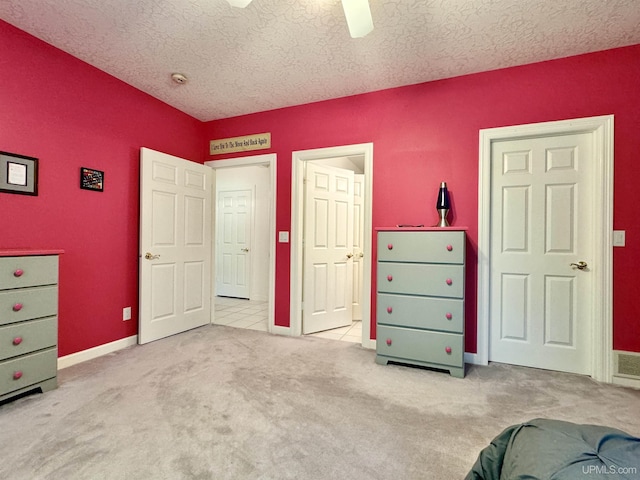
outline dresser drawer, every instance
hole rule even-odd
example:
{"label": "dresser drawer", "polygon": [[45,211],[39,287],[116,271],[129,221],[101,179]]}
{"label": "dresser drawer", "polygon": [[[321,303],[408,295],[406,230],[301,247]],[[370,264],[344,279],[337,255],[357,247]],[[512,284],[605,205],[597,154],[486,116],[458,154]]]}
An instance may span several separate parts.
{"label": "dresser drawer", "polygon": [[389,232],[381,231],[378,235],[378,243],[377,250],[378,261],[405,262],[452,264],[463,264],[465,256],[465,234],[461,231],[408,231],[404,232],[398,231]]}
{"label": "dresser drawer", "polygon": [[57,317],[50,317],[43,319],[17,323],[8,325],[0,328],[0,361],[9,358],[54,346],[57,344]]}
{"label": "dresser drawer", "polygon": [[397,293],[413,295],[422,295],[455,298],[464,298],[464,265],[442,265],[399,263],[384,262],[378,263],[377,276],[377,291],[385,293]]}
{"label": "dresser drawer", "polygon": [[379,325],[377,333],[377,354],[395,358],[399,363],[406,359],[407,363],[414,361],[458,367],[464,367],[463,335],[456,334],[417,330],[383,325]]}
{"label": "dresser drawer", "polygon": [[51,348],[51,349],[5,361],[0,363],[0,395],[24,388],[45,380],[56,377],[57,371],[57,348]]}
{"label": "dresser drawer", "polygon": [[35,256],[13,257],[0,257],[0,290],[42,285],[52,285],[58,283],[58,256]]}
{"label": "dresser drawer", "polygon": [[48,286],[46,287],[38,287],[13,290],[0,291],[0,325],[43,317],[53,316],[57,314],[58,300],[58,286]]}
{"label": "dresser drawer", "polygon": [[378,324],[428,329],[459,333],[463,333],[464,315],[464,301],[460,299],[448,299],[429,297],[410,296],[387,294],[379,294],[377,298],[377,320]]}

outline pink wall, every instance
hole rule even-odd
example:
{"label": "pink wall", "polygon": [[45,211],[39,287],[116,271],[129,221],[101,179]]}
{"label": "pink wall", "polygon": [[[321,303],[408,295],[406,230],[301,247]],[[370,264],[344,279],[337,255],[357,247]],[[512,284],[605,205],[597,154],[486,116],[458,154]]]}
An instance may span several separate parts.
{"label": "pink wall", "polygon": [[[467,283],[467,351],[475,351],[478,145],[478,129],[491,127],[615,113],[615,228],[627,230],[627,247],[614,249],[614,348],[640,352],[640,309],[635,301],[640,295],[634,275],[640,253],[639,230],[635,205],[640,166],[636,158],[640,148],[640,46],[446,80],[256,114],[204,124],[82,62],[0,21],[0,70],[11,73],[0,78],[0,149],[40,158],[39,197],[0,194],[0,249],[21,247],[64,249],[60,274],[60,356],[137,334],[138,226],[138,151],[141,145],[197,161],[212,159],[202,148],[210,139],[272,131],[272,150],[278,154],[277,230],[290,230],[291,151],[374,141],[374,227],[406,223],[435,223],[434,201],[438,182],[447,180],[452,196],[455,224],[469,226],[469,277]],[[289,244],[277,244],[276,273],[276,324],[289,325]],[[80,190],[77,182],[81,165],[106,171],[104,194]],[[133,320],[122,322],[122,307],[133,306]]]}
{"label": "pink wall", "polygon": [[[59,325],[59,356],[68,354],[137,334],[138,286],[138,203],[139,147],[144,146],[201,162],[202,123],[86,64],[0,21],[0,150],[39,158],[39,195],[35,197],[0,193],[0,248],[17,248],[22,247],[64,249],[60,264]],[[103,194],[79,189],[79,170],[81,165],[105,171],[105,188]],[[132,306],[133,320],[122,322],[122,308],[126,306]]]}
{"label": "pink wall", "polygon": [[[291,151],[367,142],[374,142],[373,227],[388,226],[402,223],[431,225],[437,221],[434,207],[438,183],[447,180],[452,197],[455,225],[468,227],[467,333],[466,351],[476,352],[478,143],[480,129],[502,126],[611,114],[615,114],[615,209],[614,228],[627,230],[627,247],[614,249],[614,349],[640,351],[640,309],[635,301],[640,295],[632,265],[639,265],[640,249],[636,205],[637,180],[640,176],[638,153],[640,149],[640,45],[559,60],[472,75],[211,122],[206,125],[206,140],[264,132],[272,132],[272,149],[258,153],[278,153],[277,204],[277,231],[290,229],[291,175]],[[276,325],[289,326],[289,244],[278,243],[276,264]]]}

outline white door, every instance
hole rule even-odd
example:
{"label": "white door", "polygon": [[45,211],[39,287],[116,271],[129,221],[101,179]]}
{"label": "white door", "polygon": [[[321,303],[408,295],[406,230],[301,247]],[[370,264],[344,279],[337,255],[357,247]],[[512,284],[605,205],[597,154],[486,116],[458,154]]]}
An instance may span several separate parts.
{"label": "white door", "polygon": [[212,253],[211,230],[211,195],[213,172],[209,167],[142,147],[141,152],[139,298],[139,343],[145,343],[210,323],[211,319],[211,259]]}
{"label": "white door", "polygon": [[364,258],[364,249],[363,245],[364,235],[364,174],[354,174],[354,212],[353,259],[353,287],[352,310],[352,320],[362,320],[363,285],[364,267],[363,256]]}
{"label": "white door", "polygon": [[250,299],[251,236],[252,232],[251,226],[252,218],[253,193],[251,189],[223,191],[218,192],[217,212],[216,216],[217,220],[216,295]]}
{"label": "white door", "polygon": [[353,196],[354,174],[350,171],[307,162],[306,169],[305,194],[303,301],[303,334],[311,333],[350,325],[352,321],[353,255]]}
{"label": "white door", "polygon": [[[578,134],[500,141],[492,143],[491,230],[490,361],[583,374],[590,374],[590,358],[592,318],[593,277],[599,267],[592,264],[594,249],[589,232],[593,217],[591,165],[593,154],[591,134]],[[584,268],[577,268],[581,261],[588,265]]]}

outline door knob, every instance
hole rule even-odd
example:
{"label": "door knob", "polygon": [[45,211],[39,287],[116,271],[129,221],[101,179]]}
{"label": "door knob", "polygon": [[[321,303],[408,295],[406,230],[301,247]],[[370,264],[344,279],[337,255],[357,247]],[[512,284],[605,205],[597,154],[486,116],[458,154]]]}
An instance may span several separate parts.
{"label": "door knob", "polygon": [[241,251],[246,253],[249,252],[249,248],[242,248]]}
{"label": "door knob", "polygon": [[346,257],[349,259],[353,257],[353,254],[352,253],[348,253],[347,255],[346,253]]}
{"label": "door knob", "polygon": [[145,259],[150,260],[156,259],[160,258],[160,255],[153,255],[152,253],[148,252],[145,255]]}
{"label": "door knob", "polygon": [[571,263],[570,266],[576,268],[580,270],[583,270],[587,268],[587,263],[583,261],[579,261],[578,263]]}

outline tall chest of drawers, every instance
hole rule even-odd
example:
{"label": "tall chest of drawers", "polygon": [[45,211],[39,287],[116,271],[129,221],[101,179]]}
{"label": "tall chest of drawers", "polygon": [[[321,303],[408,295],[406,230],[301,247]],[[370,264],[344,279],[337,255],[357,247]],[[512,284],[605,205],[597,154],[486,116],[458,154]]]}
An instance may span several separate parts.
{"label": "tall chest of drawers", "polygon": [[45,254],[32,252],[19,254],[11,251],[0,251],[0,401],[6,400],[21,394],[40,389],[43,392],[56,388],[57,384],[58,278],[58,253]]}
{"label": "tall chest of drawers", "polygon": [[452,376],[463,378],[465,373],[464,354],[464,294],[465,272],[465,230],[448,228],[396,229],[377,229],[377,348],[376,363],[386,364],[390,361],[448,370]]}

